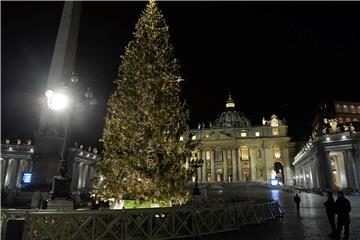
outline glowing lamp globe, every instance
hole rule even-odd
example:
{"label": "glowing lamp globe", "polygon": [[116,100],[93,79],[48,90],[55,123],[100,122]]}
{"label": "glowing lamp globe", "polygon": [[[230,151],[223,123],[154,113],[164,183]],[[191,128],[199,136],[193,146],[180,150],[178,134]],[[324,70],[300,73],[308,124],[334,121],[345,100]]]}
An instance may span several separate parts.
{"label": "glowing lamp globe", "polygon": [[55,93],[55,92],[51,90],[47,90],[45,93],[45,94],[48,99],[48,105],[49,109],[56,111],[59,111],[64,109],[67,107],[69,100],[65,94],[61,93]]}

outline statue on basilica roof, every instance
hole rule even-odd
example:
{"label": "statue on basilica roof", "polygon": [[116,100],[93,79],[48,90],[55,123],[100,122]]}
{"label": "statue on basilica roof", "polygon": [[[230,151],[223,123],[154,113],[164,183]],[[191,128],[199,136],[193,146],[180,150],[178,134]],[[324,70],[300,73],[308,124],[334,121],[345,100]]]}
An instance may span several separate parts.
{"label": "statue on basilica roof", "polygon": [[278,118],[277,115],[273,114],[272,115],[270,120],[265,120],[265,119],[263,116],[262,123],[263,125],[272,126],[270,127],[275,127],[283,125],[285,125],[285,120],[283,120],[283,121]]}

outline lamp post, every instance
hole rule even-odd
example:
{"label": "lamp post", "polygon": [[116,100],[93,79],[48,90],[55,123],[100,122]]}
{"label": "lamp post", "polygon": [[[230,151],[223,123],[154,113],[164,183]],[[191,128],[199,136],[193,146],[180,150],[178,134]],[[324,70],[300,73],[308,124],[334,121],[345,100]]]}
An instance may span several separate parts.
{"label": "lamp post", "polygon": [[53,194],[53,198],[59,197],[63,197],[65,198],[69,196],[71,177],[66,176],[67,172],[67,162],[65,159],[65,155],[69,136],[70,120],[71,116],[76,113],[74,111],[84,107],[87,105],[93,106],[97,104],[97,100],[93,98],[93,94],[88,87],[88,89],[82,97],[79,96],[76,85],[78,84],[79,80],[77,76],[73,73],[70,79],[70,83],[68,83],[58,89],[48,89],[45,93],[49,110],[58,113],[62,113],[56,117],[63,118],[62,125],[61,127],[63,131],[63,138],[61,150],[60,155],[61,157],[58,170],[59,175],[54,177],[51,193]]}
{"label": "lamp post", "polygon": [[198,187],[198,173],[197,169],[203,166],[204,160],[200,158],[197,157],[197,154],[195,154],[195,157],[190,159],[189,166],[195,169],[195,186],[193,190],[193,195],[200,195],[200,191]]}

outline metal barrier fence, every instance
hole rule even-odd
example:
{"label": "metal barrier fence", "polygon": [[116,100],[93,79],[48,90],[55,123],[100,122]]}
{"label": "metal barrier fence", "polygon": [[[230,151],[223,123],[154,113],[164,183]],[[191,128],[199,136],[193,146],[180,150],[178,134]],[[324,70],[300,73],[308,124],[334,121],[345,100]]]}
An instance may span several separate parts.
{"label": "metal barrier fence", "polygon": [[81,239],[85,240],[106,239],[129,240],[136,239],[168,239],[192,237],[228,231],[237,230],[241,225],[259,223],[282,216],[282,210],[277,202],[255,204],[253,203],[235,203],[223,205],[187,206],[164,208],[112,210],[49,211],[2,210],[1,215],[2,225],[9,219],[20,218],[25,218],[25,239],[49,240],[68,239]]}

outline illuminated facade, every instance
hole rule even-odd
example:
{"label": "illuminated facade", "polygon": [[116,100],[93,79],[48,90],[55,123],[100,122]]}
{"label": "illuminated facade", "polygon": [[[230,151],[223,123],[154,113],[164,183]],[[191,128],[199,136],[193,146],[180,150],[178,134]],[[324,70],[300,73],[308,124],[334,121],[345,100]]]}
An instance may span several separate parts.
{"label": "illuminated facade", "polygon": [[[36,150],[29,140],[27,143],[22,143],[19,139],[16,144],[11,144],[8,139],[5,144],[1,144],[1,189],[5,191],[16,191],[27,186],[22,181],[23,172],[32,172],[33,168],[33,155]],[[97,174],[91,165],[95,159],[99,158],[96,150],[91,152],[89,151],[84,151],[80,145],[80,148],[70,148],[67,160],[68,161],[69,175],[72,179],[72,184],[71,189],[73,192],[82,191],[89,191],[92,187],[90,180]]]}
{"label": "illuminated facade", "polygon": [[320,111],[316,116],[314,121],[312,134],[307,143],[295,157],[294,165],[295,167],[295,174],[294,178],[297,185],[305,188],[318,190],[333,189],[346,189],[352,191],[358,191],[360,184],[360,135],[359,131],[360,103],[340,102],[334,102],[320,105]]}
{"label": "illuminated facade", "polygon": [[235,104],[230,95],[226,105],[226,110],[218,116],[214,123],[210,123],[208,128],[205,128],[204,124],[199,124],[198,129],[193,129],[189,130],[193,135],[193,140],[199,140],[200,144],[193,154],[201,157],[204,161],[203,167],[198,169],[199,182],[264,182],[269,183],[271,178],[278,178],[281,183],[292,184],[292,174],[290,160],[293,155],[293,146],[288,135],[288,127],[284,122],[278,119],[276,115],[272,115],[270,120],[262,119],[262,125],[252,125],[249,119],[242,113],[235,110]]}

